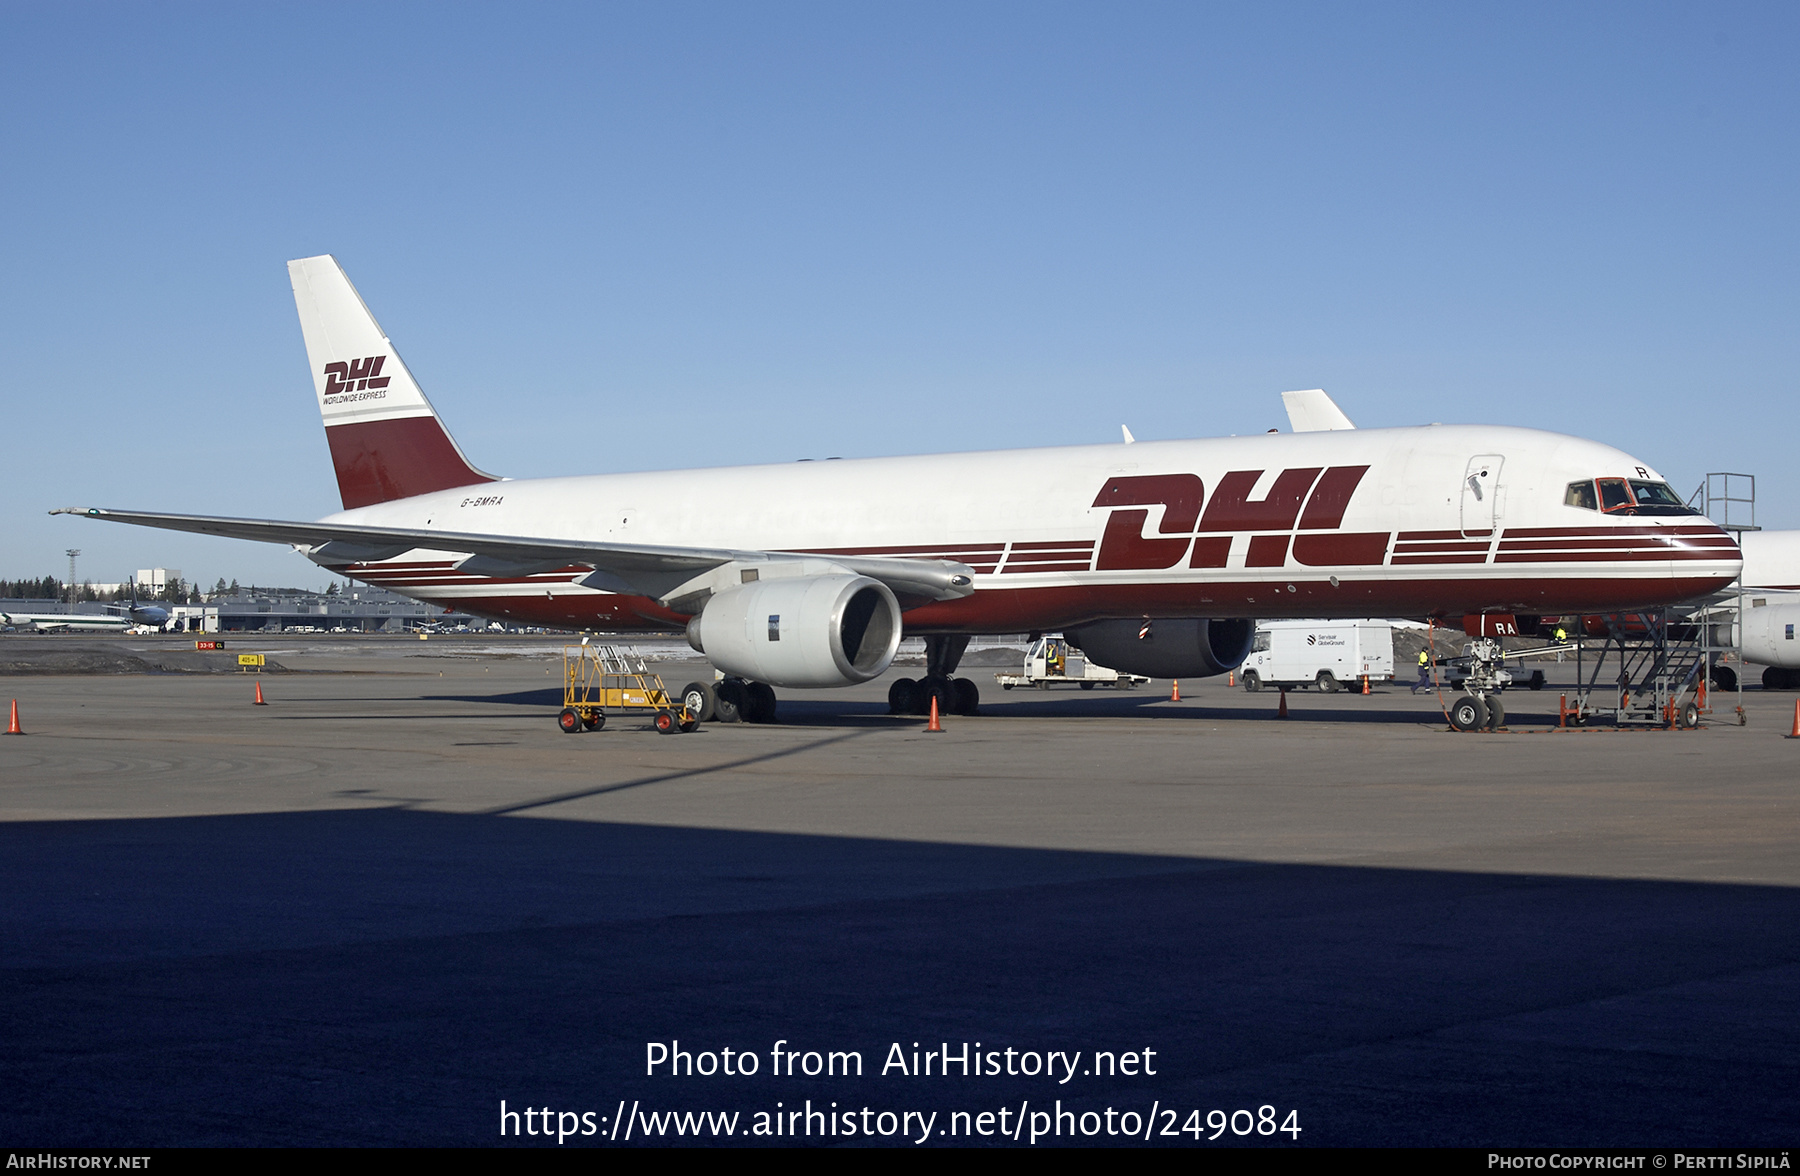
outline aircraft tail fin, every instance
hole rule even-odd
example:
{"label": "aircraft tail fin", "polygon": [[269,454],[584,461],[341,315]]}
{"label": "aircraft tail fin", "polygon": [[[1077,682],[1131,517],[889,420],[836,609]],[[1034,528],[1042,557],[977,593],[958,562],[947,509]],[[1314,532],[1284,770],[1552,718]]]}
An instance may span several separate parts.
{"label": "aircraft tail fin", "polygon": [[288,267],[315,387],[344,507],[350,509],[450,488],[499,480],[469,463],[334,257],[324,255],[290,261]]}
{"label": "aircraft tail fin", "polygon": [[1323,389],[1284,392],[1282,396],[1293,432],[1353,430],[1355,426]]}

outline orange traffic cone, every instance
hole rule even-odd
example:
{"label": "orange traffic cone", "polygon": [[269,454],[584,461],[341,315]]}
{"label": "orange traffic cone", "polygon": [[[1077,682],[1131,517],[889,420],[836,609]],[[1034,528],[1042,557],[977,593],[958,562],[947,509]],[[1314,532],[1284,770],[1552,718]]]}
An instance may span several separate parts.
{"label": "orange traffic cone", "polygon": [[1178,680],[1172,680],[1172,689],[1170,701],[1177,702],[1181,701]]}
{"label": "orange traffic cone", "polygon": [[930,702],[929,721],[925,731],[930,732],[937,732],[941,733],[943,729],[940,723],[938,705],[935,691],[931,696]]}
{"label": "orange traffic cone", "polygon": [[1233,670],[1228,673],[1228,686],[1235,687],[1235,670]]}
{"label": "orange traffic cone", "polygon": [[18,708],[16,698],[11,701],[10,722],[6,734],[15,735],[20,735],[24,734],[20,725]]}
{"label": "orange traffic cone", "polygon": [[1367,695],[1371,694],[1370,681],[1368,674],[1362,675],[1362,694]]}
{"label": "orange traffic cone", "polygon": [[255,693],[253,705],[261,706],[266,705],[260,683],[260,679],[255,683]]}
{"label": "orange traffic cone", "polygon": [[1278,712],[1276,717],[1284,719],[1288,717],[1287,694],[1287,690],[1285,687],[1280,689],[1280,696]]}
{"label": "orange traffic cone", "polygon": [[[1793,729],[1788,738],[1800,739],[1800,699],[1796,699],[1795,714]],[[14,725],[16,729],[16,703],[15,706],[15,714]]]}

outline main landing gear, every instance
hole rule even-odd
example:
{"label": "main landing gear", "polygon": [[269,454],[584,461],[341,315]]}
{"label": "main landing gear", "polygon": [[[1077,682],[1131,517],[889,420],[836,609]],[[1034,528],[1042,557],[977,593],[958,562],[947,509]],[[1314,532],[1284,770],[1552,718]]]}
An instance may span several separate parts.
{"label": "main landing gear", "polygon": [[777,696],[768,684],[732,677],[712,683],[692,682],[683,688],[681,697],[689,712],[698,715],[701,721],[762,723],[772,724],[777,722]]}
{"label": "main landing gear", "polygon": [[971,679],[952,677],[969,642],[967,635],[926,636],[927,673],[923,679],[900,678],[891,685],[888,697],[890,713],[897,715],[927,715],[935,698],[939,714],[976,715],[979,709],[979,689]]}

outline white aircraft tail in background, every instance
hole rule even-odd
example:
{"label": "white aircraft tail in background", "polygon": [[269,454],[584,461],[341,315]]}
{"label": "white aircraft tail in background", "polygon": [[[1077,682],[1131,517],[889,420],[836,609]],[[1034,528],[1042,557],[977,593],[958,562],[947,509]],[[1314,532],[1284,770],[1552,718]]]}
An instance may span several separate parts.
{"label": "white aircraft tail in background", "polygon": [[1284,392],[1282,396],[1292,429],[1295,433],[1342,430],[1352,430],[1356,427],[1323,389]]}

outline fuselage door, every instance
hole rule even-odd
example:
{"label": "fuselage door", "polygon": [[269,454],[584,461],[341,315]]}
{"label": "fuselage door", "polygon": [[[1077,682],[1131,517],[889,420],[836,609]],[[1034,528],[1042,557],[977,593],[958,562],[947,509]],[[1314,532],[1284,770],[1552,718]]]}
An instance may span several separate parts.
{"label": "fuselage door", "polygon": [[1483,536],[1491,532],[1500,520],[1500,478],[1504,457],[1490,454],[1473,457],[1467,465],[1461,491],[1461,530],[1465,537]]}

